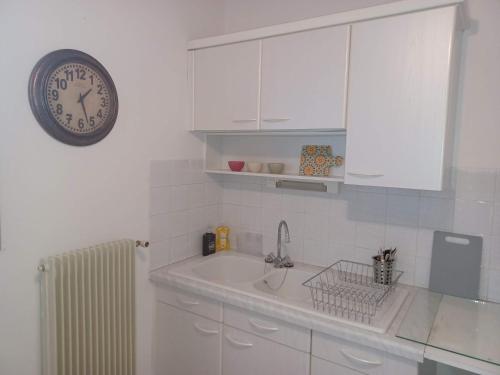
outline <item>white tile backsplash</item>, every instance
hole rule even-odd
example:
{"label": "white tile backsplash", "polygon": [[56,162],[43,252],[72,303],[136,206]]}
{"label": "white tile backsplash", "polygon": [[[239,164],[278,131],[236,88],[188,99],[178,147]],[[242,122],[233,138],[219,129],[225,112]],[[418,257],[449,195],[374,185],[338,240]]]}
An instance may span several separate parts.
{"label": "white tile backsplash", "polygon": [[477,235],[489,235],[491,231],[493,212],[493,206],[490,202],[468,200],[456,199],[455,206],[454,225],[453,230],[458,233]]}
{"label": "white tile backsplash", "polygon": [[416,256],[430,259],[432,255],[433,238],[434,230],[423,228],[419,228],[417,235],[417,249]]}
{"label": "white tile backsplash", "polygon": [[262,203],[262,186],[259,184],[241,184],[241,204],[246,206],[261,207]]}
{"label": "white tile backsplash", "polygon": [[491,269],[488,274],[488,289],[487,291],[488,299],[496,302],[500,302],[500,269]]}
{"label": "white tile backsplash", "polygon": [[189,209],[189,191],[187,187],[188,185],[180,185],[176,186],[172,186],[171,193],[172,211],[181,211]]}
{"label": "white tile backsplash", "polygon": [[316,193],[276,189],[265,184],[264,179],[241,176],[212,177],[203,174],[201,160],[178,160],[174,161],[152,161],[151,166],[151,220],[150,227],[152,246],[151,267],[156,267],[183,259],[201,252],[201,236],[210,226],[214,228],[221,223],[228,225],[243,248],[245,238],[259,238],[259,251],[266,253],[276,251],[277,227],[280,220],[285,219],[290,227],[291,243],[284,247],[293,260],[325,266],[341,259],[369,262],[380,246],[397,247],[399,254],[397,268],[405,271],[402,282],[424,287],[428,286],[434,230],[446,230],[461,233],[484,235],[483,267],[481,277],[481,296],[500,302],[500,171],[482,169],[453,171],[456,178],[456,189],[439,192],[341,185],[339,194]]}
{"label": "white tile backsplash", "polygon": [[456,198],[467,200],[478,200],[490,202],[494,200],[495,194],[496,171],[490,170],[472,170],[462,169],[457,171],[456,184]]}
{"label": "white tile backsplash", "polygon": [[[201,253],[202,242],[201,241],[203,233],[207,231],[210,226],[213,228],[221,222],[222,210],[221,206],[223,189],[219,181],[204,174],[202,170],[203,164],[202,160],[179,160],[151,161],[150,192],[150,240],[152,244],[151,249],[150,268],[154,269],[186,258],[195,254]],[[235,205],[235,210],[239,211],[239,206]]]}
{"label": "white tile backsplash", "polygon": [[415,272],[414,279],[415,285],[421,287],[426,288],[429,286],[430,268],[431,260],[430,258],[422,257],[417,256],[415,260]]}
{"label": "white tile backsplash", "polygon": [[493,207],[493,217],[492,221],[491,234],[496,236],[500,236],[500,204],[495,204]]}
{"label": "white tile backsplash", "polygon": [[361,221],[357,222],[356,229],[356,234],[355,243],[357,247],[359,247],[371,250],[372,252],[384,246],[385,238],[385,225],[381,223],[378,223]]}
{"label": "white tile backsplash", "polygon": [[420,201],[419,214],[419,227],[437,230],[451,230],[453,226],[453,218],[455,201],[451,199],[447,199],[427,197],[422,197]]}
{"label": "white tile backsplash", "polygon": [[387,196],[387,223],[392,224],[403,225],[417,227],[419,219],[419,210],[420,198],[417,196],[409,196],[392,194]]}
{"label": "white tile backsplash", "polygon": [[354,245],[356,237],[356,222],[351,220],[346,216],[337,215],[333,215],[328,217],[328,231],[330,239],[330,242],[347,245]]}
{"label": "white tile backsplash", "polygon": [[418,230],[415,226],[411,227],[402,225],[395,225],[389,224],[386,226],[385,239],[385,247],[392,248],[396,247],[397,248],[404,249],[404,255],[416,255],[417,251],[417,238]]}
{"label": "white tile backsplash", "polygon": [[359,221],[384,223],[386,218],[386,200],[387,198],[385,194],[373,193],[364,191],[362,192],[358,192],[354,201],[349,206],[348,214],[351,219]]}
{"label": "white tile backsplash", "polygon": [[168,213],[171,209],[171,186],[159,186],[157,187],[152,187],[150,194],[150,214],[153,215],[163,213]]}

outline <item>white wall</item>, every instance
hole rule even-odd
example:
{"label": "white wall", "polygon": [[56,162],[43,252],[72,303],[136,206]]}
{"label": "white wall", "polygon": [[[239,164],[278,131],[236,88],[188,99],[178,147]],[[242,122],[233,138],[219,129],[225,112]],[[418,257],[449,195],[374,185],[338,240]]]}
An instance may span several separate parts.
{"label": "white wall", "polygon": [[[200,142],[185,131],[186,81],[186,61],[185,44],[188,39],[220,33],[222,9],[218,0],[136,0],[79,1],[51,0],[2,0],[0,4],[0,75],[2,86],[0,93],[0,174],[2,229],[2,250],[0,256],[0,374],[32,375],[39,373],[39,290],[37,264],[44,256],[96,243],[120,238],[147,239],[149,234],[149,168],[151,159],[198,158],[202,155]],[[79,148],[66,146],[47,135],[37,123],[30,111],[27,94],[28,78],[35,63],[45,54],[58,48],[72,48],[86,51],[102,62],[112,75],[118,90],[120,105],[119,117],[113,131],[101,142],[91,147]],[[150,310],[151,289],[147,280],[148,252],[143,250],[137,259],[138,309],[139,338],[138,343],[138,374],[149,374]]]}
{"label": "white wall", "polygon": [[250,1],[246,0],[225,0],[225,32],[228,33],[260,27],[314,17],[361,8],[378,5],[395,1],[396,0],[254,0]]}

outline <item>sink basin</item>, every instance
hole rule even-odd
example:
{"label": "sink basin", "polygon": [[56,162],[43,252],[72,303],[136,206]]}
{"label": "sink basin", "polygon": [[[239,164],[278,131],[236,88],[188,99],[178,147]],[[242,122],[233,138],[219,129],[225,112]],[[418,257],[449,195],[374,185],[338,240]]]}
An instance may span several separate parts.
{"label": "sink basin", "polygon": [[194,267],[193,266],[192,272],[197,276],[205,280],[220,283],[241,283],[253,281],[263,276],[265,264],[263,260],[252,259],[245,257],[233,255],[223,255],[209,259]]}
{"label": "sink basin", "polygon": [[293,269],[281,269],[271,273],[266,277],[254,283],[255,288],[260,291],[274,296],[281,299],[298,302],[304,302],[311,306],[311,298],[309,289],[303,286],[302,283],[315,274],[304,270],[303,270]]}

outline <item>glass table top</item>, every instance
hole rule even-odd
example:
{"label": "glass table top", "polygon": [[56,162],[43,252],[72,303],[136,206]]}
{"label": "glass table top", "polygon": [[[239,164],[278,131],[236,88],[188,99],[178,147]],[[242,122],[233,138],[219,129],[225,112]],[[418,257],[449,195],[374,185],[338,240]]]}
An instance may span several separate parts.
{"label": "glass table top", "polygon": [[424,290],[419,290],[416,295],[397,333],[397,337],[413,341],[483,361],[500,366],[500,304],[489,302],[472,300],[445,295]]}

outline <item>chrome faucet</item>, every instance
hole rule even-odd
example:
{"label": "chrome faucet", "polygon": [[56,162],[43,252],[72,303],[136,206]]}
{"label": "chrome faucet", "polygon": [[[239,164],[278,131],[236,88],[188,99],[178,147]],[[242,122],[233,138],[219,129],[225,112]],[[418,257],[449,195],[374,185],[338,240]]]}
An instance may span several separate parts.
{"label": "chrome faucet", "polygon": [[282,268],[284,267],[289,268],[295,266],[288,255],[282,257],[282,227],[285,231],[285,243],[290,243],[290,238],[288,226],[285,220],[281,220],[278,227],[277,252],[276,257],[272,252],[266,256],[265,261],[267,263],[272,263],[275,268]]}

